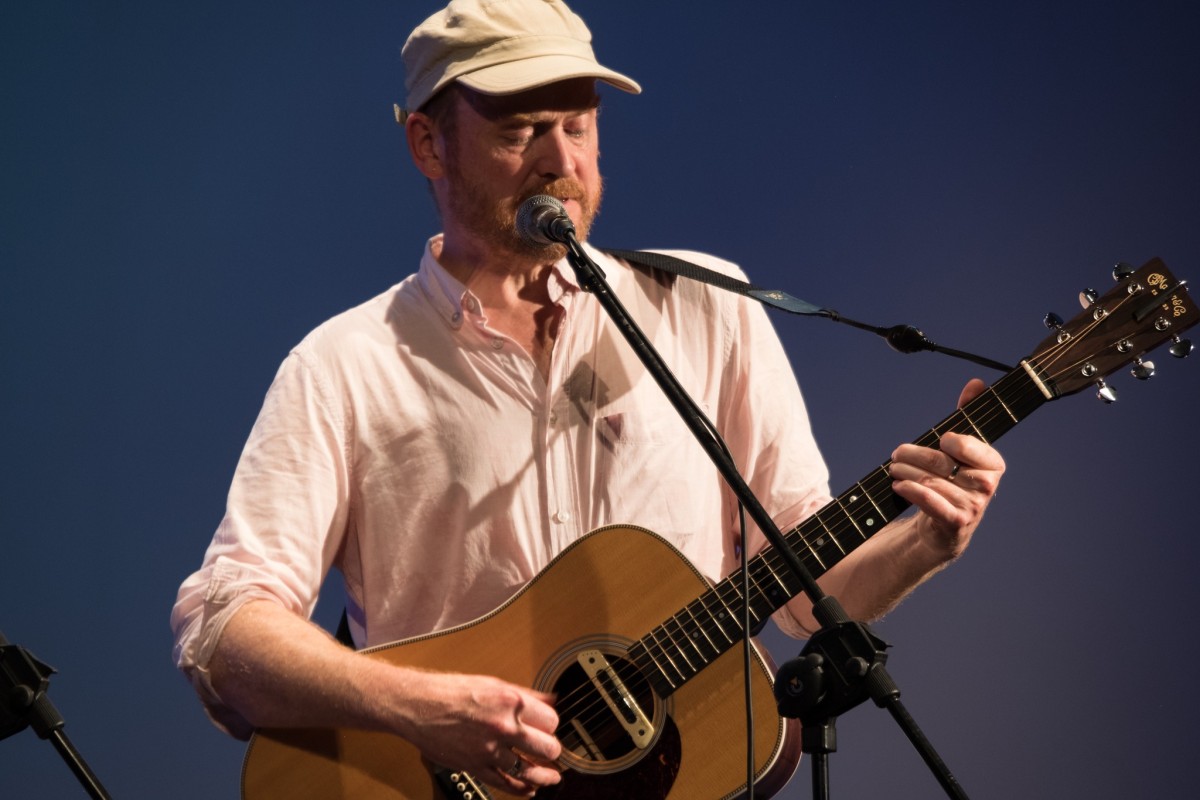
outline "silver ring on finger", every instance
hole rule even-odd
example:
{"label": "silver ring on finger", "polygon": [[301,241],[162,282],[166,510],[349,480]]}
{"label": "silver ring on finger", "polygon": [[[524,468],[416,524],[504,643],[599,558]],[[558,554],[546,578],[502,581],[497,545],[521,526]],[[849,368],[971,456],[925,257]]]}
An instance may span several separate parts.
{"label": "silver ring on finger", "polygon": [[955,481],[961,469],[962,465],[958,462],[954,460],[953,466],[948,476],[947,475],[947,480],[951,482]]}
{"label": "silver ring on finger", "polygon": [[523,765],[522,759],[514,753],[514,762],[510,767],[505,770],[505,772],[509,777],[516,778],[520,772]]}

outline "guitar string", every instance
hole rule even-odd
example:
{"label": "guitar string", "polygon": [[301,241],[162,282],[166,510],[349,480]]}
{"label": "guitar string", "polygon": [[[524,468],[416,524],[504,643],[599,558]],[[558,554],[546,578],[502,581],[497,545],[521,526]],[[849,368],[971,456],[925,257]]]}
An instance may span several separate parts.
{"label": "guitar string", "polygon": [[[639,642],[668,683],[675,683],[659,661],[669,661],[681,678],[680,685],[729,649],[740,639],[741,626],[729,603],[740,606],[741,594],[734,579],[740,579],[740,570],[718,584],[654,629]],[[1002,382],[1020,372],[1015,370],[996,382],[979,398],[956,412],[918,439],[940,439],[938,428],[944,426],[944,432],[980,433],[979,426],[987,429],[998,420],[1010,415],[1002,397],[995,397],[999,404],[983,402]],[[762,587],[762,581],[778,583],[788,594],[793,590],[779,577],[776,567],[783,567],[783,557],[769,546],[747,565],[753,585],[749,602],[758,622],[763,618],[754,605],[764,602],[770,610],[779,607]],[[859,545],[852,545],[848,551],[841,540],[851,533],[856,533],[863,543],[870,537],[863,535],[851,515],[843,509],[830,509],[835,504],[841,505],[839,496],[808,518],[817,522],[840,552],[826,555],[834,564]],[[1032,356],[1029,360],[1048,374],[1054,373],[1051,367],[1104,322],[1094,319],[1085,324],[1081,336],[1052,344],[1042,356]],[[654,691],[652,683],[639,666],[618,656],[611,666],[631,693]],[[831,567],[825,563],[816,547],[823,547],[820,535],[814,542],[807,539],[800,523],[785,538],[798,540],[809,552],[800,551],[809,568],[817,574]],[[875,494],[881,490],[890,494],[888,470],[890,460],[858,484],[878,508]],[[592,692],[596,698],[577,709],[578,697],[564,711],[573,713],[575,718],[586,715],[591,722],[598,704],[602,713],[607,705],[598,692]],[[734,621],[735,634],[732,638],[712,613],[709,597],[716,597],[722,609],[720,618]],[[1024,385],[1009,401],[1016,404],[1042,394],[1036,386]],[[679,668],[659,640],[659,632],[670,642],[675,653],[681,656],[690,674]],[[698,603],[710,615],[712,627],[708,628],[690,609]],[[1086,356],[1058,369],[1058,376],[1075,369],[1086,360]],[[828,510],[841,511],[833,525],[819,517]],[[710,657],[701,650],[697,634],[702,635],[714,651]],[[698,668],[687,656],[689,645],[702,663]],[[592,688],[589,682],[566,696],[588,693]],[[723,647],[713,640],[711,633],[718,633],[727,641]],[[672,622],[687,644],[680,644],[676,634],[670,630]],[[1006,424],[996,439],[1021,419]],[[1117,309],[1133,296],[1129,295],[1117,302]],[[686,612],[691,619],[691,625],[679,618]],[[978,402],[979,408],[971,409]]]}
{"label": "guitar string", "polygon": [[[779,578],[775,567],[782,566],[782,556],[772,548],[767,548],[761,555],[765,556],[761,563],[757,560],[750,565],[751,575],[756,586],[751,598],[752,608],[764,600],[770,608],[778,607],[762,589],[762,580],[767,579],[760,567],[765,567],[765,572],[770,573],[770,578],[784,586],[786,591],[791,589]],[[810,519],[816,519],[841,553],[833,553],[834,558],[828,559],[835,562],[846,553],[846,547],[841,544],[847,533],[853,531],[858,533],[864,542],[869,537],[863,536],[854,523],[852,515],[846,514],[847,525],[839,516],[838,522],[832,525],[821,515],[841,500],[838,498],[814,514]],[[989,423],[997,417],[1006,416],[998,409],[989,412],[988,405],[983,405],[984,414],[972,416],[965,409],[950,418],[946,430],[959,430],[963,432],[973,432],[978,425],[989,427]],[[804,536],[800,525],[788,535],[806,547],[812,553],[802,552],[805,559],[811,562],[815,559],[820,566],[827,566],[821,558],[817,548],[822,546],[821,538],[811,541]],[[729,605],[726,599],[740,602],[741,595],[736,586],[740,571],[717,587],[717,595],[725,606]],[[878,471],[872,482],[871,476],[858,484],[870,496],[874,497],[877,493],[881,476]],[[680,646],[668,629],[667,636],[678,650]],[[718,623],[717,627],[728,640],[728,635]],[[881,470],[886,473],[887,463]],[[936,429],[932,434],[937,436]],[[877,505],[877,501],[871,500]]]}
{"label": "guitar string", "polygon": [[[656,627],[641,642],[654,662],[669,683],[676,683],[659,662],[664,660],[675,666],[675,661],[669,658],[666,647],[659,641],[661,633],[674,647],[675,653],[686,653],[688,644],[681,644],[669,629],[672,620],[683,631],[686,626],[678,621],[680,611],[666,622]],[[776,607],[762,589],[760,579],[764,570],[781,582],[774,567],[784,566],[782,556],[773,548],[767,548],[748,565],[754,585],[751,596],[751,607],[759,621],[763,617],[754,606],[765,600],[769,608]],[[708,598],[714,596],[720,601],[721,608],[725,611],[731,610],[731,603],[740,607],[741,593],[736,585],[740,575],[740,570],[697,599],[705,609],[711,611]],[[846,514],[846,521],[842,521],[839,515],[838,521],[832,526],[825,520],[819,520],[823,530],[827,532],[841,551],[848,552],[841,542],[851,531],[856,532],[864,543],[868,537],[862,535],[850,516]],[[885,475],[888,462],[858,484],[877,507],[880,503],[875,498],[886,483],[890,483],[890,476]],[[598,704],[602,714],[607,705],[598,692],[592,692],[594,699],[582,708],[576,708],[574,704],[564,709],[564,716],[585,717],[587,722],[595,722],[594,713]],[[727,646],[712,656],[716,658],[740,638],[741,626],[734,615],[722,613],[722,617],[734,622],[735,636],[731,637],[712,614],[715,628],[727,642]],[[974,431],[970,414],[963,408],[941,424],[950,423],[946,430],[959,430],[963,432]],[[812,560],[822,563],[813,544],[806,539],[802,530],[804,523],[789,532],[786,538],[796,538],[813,553],[802,552],[803,558],[811,563],[806,566],[813,570]],[[649,682],[635,666],[632,676],[622,675],[617,663],[614,667],[629,691],[635,692],[640,688],[644,690]],[[976,424],[988,428],[995,419],[1008,416],[1007,411],[993,405],[989,414],[989,406],[983,405],[984,414],[975,416]],[[699,670],[687,660],[690,676],[678,667],[675,668],[681,683],[694,675]],[[833,505],[836,499],[808,519],[814,519]],[[712,660],[697,652],[703,662],[700,669]],[[936,427],[922,437],[937,436]],[[588,692],[593,688],[587,684],[577,691]],[[1025,389],[1026,394],[1041,394],[1037,391]],[[704,630],[702,621],[697,628]],[[1009,402],[1016,402],[1010,397]],[[790,591],[784,583],[785,590]],[[997,384],[1003,382],[1003,377]]]}
{"label": "guitar string", "polygon": [[[1048,375],[1059,376],[1078,369],[1088,360],[1086,355],[1064,366],[1057,364],[1065,355],[1075,350],[1079,342],[1093,334],[1094,329],[1101,325],[1110,314],[1083,324],[1078,340],[1074,337],[1052,344],[1042,355],[1030,357],[1029,361],[1034,362]],[[948,423],[947,431],[971,433],[979,433],[979,426],[987,428],[999,417],[1006,416],[997,408],[989,409],[986,404],[980,406],[984,415],[973,414],[972,403],[968,405],[951,416],[943,424]],[[850,531],[850,527],[839,523],[840,530],[832,530],[826,521],[820,517],[829,505],[814,514],[810,519],[816,519],[830,534],[839,550],[845,551],[839,538],[839,533],[843,534]],[[813,552],[814,557],[821,561],[814,545],[821,546],[820,539],[813,543],[806,539],[802,530],[803,523],[792,532],[798,534],[797,539]],[[1034,387],[1027,387],[1015,394],[1015,399],[1010,398],[1010,402],[1020,403],[1041,393]],[[871,486],[864,486],[864,492],[870,496],[874,490],[880,488],[879,483],[882,475],[878,470]],[[782,556],[776,552],[771,552],[768,556],[769,561],[781,566]],[[1127,295],[1118,300],[1113,311],[1118,310],[1135,295]],[[988,388],[993,391],[1010,376],[1005,376]],[[926,436],[940,437],[936,426]],[[1107,348],[1112,346],[1121,338],[1115,335],[1112,341],[1108,343]],[[865,543],[867,537],[863,537],[853,524],[853,518],[848,516],[853,526]],[[888,461],[881,469],[883,474],[887,473]],[[1002,404],[1003,399],[998,397]]]}
{"label": "guitar string", "polygon": [[[669,657],[667,649],[659,640],[665,637],[673,647],[673,652],[682,656],[688,667],[688,671],[693,675],[698,671],[687,656],[689,646],[697,648],[695,634],[689,639],[686,635],[688,626],[679,621],[679,616],[684,612],[679,612],[664,623],[658,626],[641,641],[653,659],[670,683],[675,683],[658,662],[665,661],[675,666],[676,662]],[[755,607],[763,601],[770,607],[776,607],[762,588],[762,583],[766,578],[762,572],[768,572],[774,580],[778,581],[787,589],[786,584],[782,584],[774,567],[781,566],[782,556],[771,547],[761,553],[762,560],[755,559],[749,566],[751,578],[754,582],[750,603],[760,621],[762,617]],[[973,431],[978,424],[987,429],[995,419],[1005,417],[1007,413],[998,408],[988,413],[988,405],[983,405],[984,414],[975,416],[976,422],[973,426],[971,415],[964,409],[951,416],[947,430],[960,430],[966,432]],[[740,577],[740,572],[722,582],[698,599],[704,608],[709,609],[708,597],[715,596],[721,601],[722,610],[729,610],[732,603],[740,606],[741,594],[737,586],[737,581]],[[819,520],[824,531],[828,533],[838,548],[844,553],[846,549],[840,542],[850,531],[858,532],[864,542],[868,537],[862,536],[851,516],[846,515],[849,525],[839,519],[833,526],[826,520]],[[813,554],[803,553],[804,558],[810,562],[815,559],[818,563],[823,563],[814,545],[820,546],[820,541],[810,543],[798,526],[787,537],[796,538],[808,548]],[[863,487],[865,493],[874,498],[882,486],[880,470],[857,485]],[[731,640],[736,641],[714,617],[715,629],[731,644]],[[621,678],[631,690],[639,686],[644,686],[647,681],[641,680],[629,680]],[[735,615],[722,613],[722,618],[735,622],[735,633],[740,635],[741,626],[737,622]],[[684,635],[685,643],[681,644],[676,634],[670,630],[672,621]],[[685,680],[691,676],[677,666],[675,671],[680,679]],[[710,662],[712,657],[705,655],[697,650],[696,654],[705,665]],[[831,503],[808,519],[816,518],[833,504]],[[706,632],[702,620],[698,623],[696,630]],[[581,715],[593,709],[586,707],[575,712]],[[872,502],[878,506],[879,502],[873,498]],[[603,698],[598,698],[598,703],[604,703]],[[712,655],[719,656],[724,649]],[[881,472],[886,474],[886,464]],[[932,430],[932,435],[937,436],[936,430]],[[706,637],[711,643],[711,636]],[[1009,402],[1014,402],[1011,396]],[[661,657],[656,659],[655,655]]]}

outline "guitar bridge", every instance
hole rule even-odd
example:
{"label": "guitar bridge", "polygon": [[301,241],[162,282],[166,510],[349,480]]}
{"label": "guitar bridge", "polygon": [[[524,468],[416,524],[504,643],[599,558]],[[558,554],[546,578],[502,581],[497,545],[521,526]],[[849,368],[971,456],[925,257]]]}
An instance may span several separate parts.
{"label": "guitar bridge", "polygon": [[437,785],[441,790],[446,800],[492,800],[492,796],[484,786],[476,781],[470,774],[464,771],[454,771],[443,768],[438,768],[433,771],[433,776]]}

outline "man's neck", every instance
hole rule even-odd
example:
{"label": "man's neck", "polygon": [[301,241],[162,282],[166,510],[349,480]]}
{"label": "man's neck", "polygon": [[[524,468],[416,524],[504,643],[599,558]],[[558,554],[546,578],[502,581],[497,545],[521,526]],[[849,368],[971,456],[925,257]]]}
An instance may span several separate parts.
{"label": "man's neck", "polygon": [[439,242],[435,242],[432,253],[445,270],[476,295],[484,306],[493,308],[526,303],[549,303],[549,298],[545,288],[548,275],[560,254],[550,250],[541,256],[483,244],[468,238],[445,235]]}
{"label": "man's neck", "polygon": [[439,246],[435,241],[432,253],[442,266],[477,298],[490,327],[503,333],[521,345],[534,361],[543,378],[547,377],[554,343],[561,318],[560,311],[551,300],[548,283],[554,265],[519,253],[512,253],[491,249],[457,247],[444,236]]}

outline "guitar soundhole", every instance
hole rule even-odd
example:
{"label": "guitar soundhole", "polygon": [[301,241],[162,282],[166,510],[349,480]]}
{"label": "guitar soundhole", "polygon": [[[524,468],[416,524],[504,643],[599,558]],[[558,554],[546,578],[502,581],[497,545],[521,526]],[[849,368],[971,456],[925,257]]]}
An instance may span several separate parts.
{"label": "guitar soundhole", "polygon": [[615,642],[589,642],[572,648],[560,656],[544,673],[545,681],[537,681],[557,697],[556,706],[560,719],[557,735],[563,746],[562,766],[588,773],[601,773],[624,769],[647,754],[661,735],[664,723],[668,718],[666,705],[655,693],[635,665],[625,657],[625,647]]}
{"label": "guitar soundhole", "polygon": [[564,748],[558,764],[563,768],[561,783],[538,791],[538,797],[553,800],[609,800],[632,797],[641,800],[661,800],[669,795],[680,770],[682,751],[681,735],[670,714],[672,703],[657,696],[635,665],[625,655],[631,642],[605,641],[576,642],[545,666],[534,685],[555,694],[560,723],[556,733]]}

